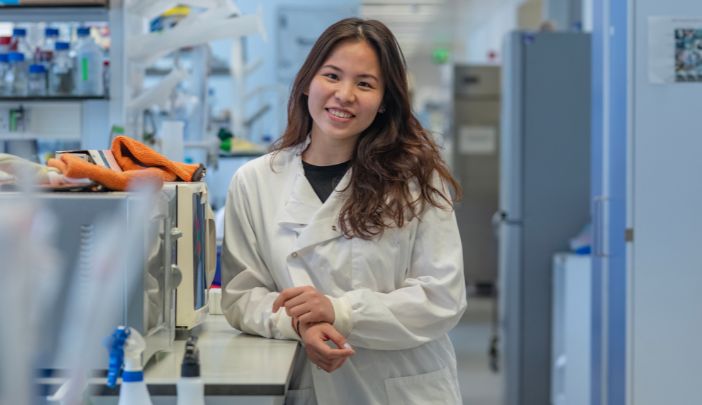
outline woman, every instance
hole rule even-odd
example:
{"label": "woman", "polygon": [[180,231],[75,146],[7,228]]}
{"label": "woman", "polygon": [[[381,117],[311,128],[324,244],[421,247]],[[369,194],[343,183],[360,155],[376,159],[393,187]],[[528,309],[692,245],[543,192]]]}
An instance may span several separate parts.
{"label": "woman", "polygon": [[[306,350],[296,364],[286,404],[460,404],[455,355],[447,333],[458,321],[466,306],[461,246],[448,186],[458,189],[429,134],[422,128],[410,110],[404,58],[392,33],[379,21],[351,18],[334,23],[318,39],[294,81],[288,107],[288,127],[270,153],[245,165],[234,174],[228,193],[223,251],[223,311],[232,326],[244,332],[272,338],[301,340]],[[330,339],[336,347],[325,344]]]}

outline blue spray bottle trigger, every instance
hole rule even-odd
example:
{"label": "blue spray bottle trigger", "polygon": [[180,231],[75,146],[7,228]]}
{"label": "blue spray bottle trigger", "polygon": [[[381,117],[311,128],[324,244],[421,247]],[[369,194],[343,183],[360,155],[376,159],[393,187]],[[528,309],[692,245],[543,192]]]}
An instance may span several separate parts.
{"label": "blue spray bottle trigger", "polygon": [[107,337],[104,343],[109,351],[109,361],[107,377],[107,386],[111,388],[115,387],[120,372],[122,368],[124,357],[124,345],[130,333],[130,329],[123,326],[118,326],[111,336]]}

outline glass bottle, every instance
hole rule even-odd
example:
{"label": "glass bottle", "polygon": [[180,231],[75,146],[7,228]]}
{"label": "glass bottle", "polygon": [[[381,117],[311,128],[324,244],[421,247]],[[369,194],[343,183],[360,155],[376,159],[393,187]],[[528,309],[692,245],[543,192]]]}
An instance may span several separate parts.
{"label": "glass bottle", "polygon": [[5,95],[9,92],[6,90],[5,77],[10,66],[7,53],[0,53],[0,95]]}
{"label": "glass bottle", "polygon": [[54,95],[70,95],[74,94],[74,66],[73,61],[69,54],[70,50],[70,43],[60,41],[55,43],[55,56],[49,72],[49,94]]}
{"label": "glass bottle", "polygon": [[46,73],[46,69],[44,65],[40,64],[31,64],[28,69],[28,77],[27,94],[31,96],[45,96],[47,87]]}
{"label": "glass bottle", "polygon": [[8,95],[15,96],[26,96],[27,92],[27,82],[28,78],[26,65],[25,62],[25,55],[20,52],[10,52],[8,55],[9,69],[5,76],[5,85],[8,86]]}
{"label": "glass bottle", "polygon": [[33,58],[33,50],[28,41],[27,36],[27,30],[24,28],[14,28],[12,36],[13,38],[13,42],[12,47],[14,51],[22,53],[27,61]]}

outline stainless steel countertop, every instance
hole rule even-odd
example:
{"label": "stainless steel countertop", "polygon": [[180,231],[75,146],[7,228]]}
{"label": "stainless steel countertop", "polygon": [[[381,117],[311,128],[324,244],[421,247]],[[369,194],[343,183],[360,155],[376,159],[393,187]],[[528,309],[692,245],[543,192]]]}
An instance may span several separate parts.
{"label": "stainless steel countertop", "polygon": [[[198,338],[197,345],[200,353],[201,377],[205,385],[206,394],[219,395],[283,395],[291,376],[294,359],[298,349],[298,342],[292,341],[269,339],[243,334],[230,326],[223,315],[208,315],[200,330],[194,331]],[[145,380],[151,392],[153,387],[157,391],[175,389],[175,385],[180,375],[180,366],[183,357],[185,340],[175,341],[174,351],[156,357],[149,362],[145,369]]]}
{"label": "stainless steel countertop", "polygon": [[[199,337],[197,343],[200,354],[201,377],[203,381],[206,396],[251,396],[280,397],[284,396],[292,374],[295,357],[299,347],[298,341],[268,339],[244,334],[231,327],[222,315],[207,315],[206,320],[192,332]],[[151,396],[176,396],[176,382],[180,377],[180,370],[184,352],[185,340],[176,340],[172,351],[157,353],[145,366],[144,377]],[[106,387],[106,378],[92,377],[88,382],[92,396],[118,396],[119,387],[113,389]],[[38,380],[44,396],[54,392],[58,387],[66,381],[65,377],[45,377]]]}

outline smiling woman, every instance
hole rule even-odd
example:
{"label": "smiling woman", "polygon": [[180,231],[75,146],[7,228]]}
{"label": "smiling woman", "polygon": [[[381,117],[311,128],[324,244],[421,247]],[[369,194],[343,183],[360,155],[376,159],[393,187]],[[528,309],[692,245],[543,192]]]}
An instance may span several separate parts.
{"label": "smiling woman", "polygon": [[[306,93],[308,97],[308,109],[313,122],[311,133],[312,142],[303,154],[303,161],[317,165],[329,165],[341,163],[350,160],[356,143],[362,132],[371,125],[379,112],[384,92],[384,87],[377,56],[369,44],[364,41],[348,40],[338,45],[313,78]],[[334,151],[334,155],[329,155],[327,151]]]}
{"label": "smiling woman", "polygon": [[451,190],[460,193],[433,141],[410,110],[404,57],[393,34],[379,21],[350,18],[335,23],[320,36],[295,79],[288,104],[288,126],[271,153],[244,165],[233,177],[228,194],[222,255],[223,311],[232,326],[245,332],[273,338],[302,340],[305,349],[295,367],[285,404],[460,404],[455,354],[447,332],[455,326],[466,306],[462,251],[452,204]]}

